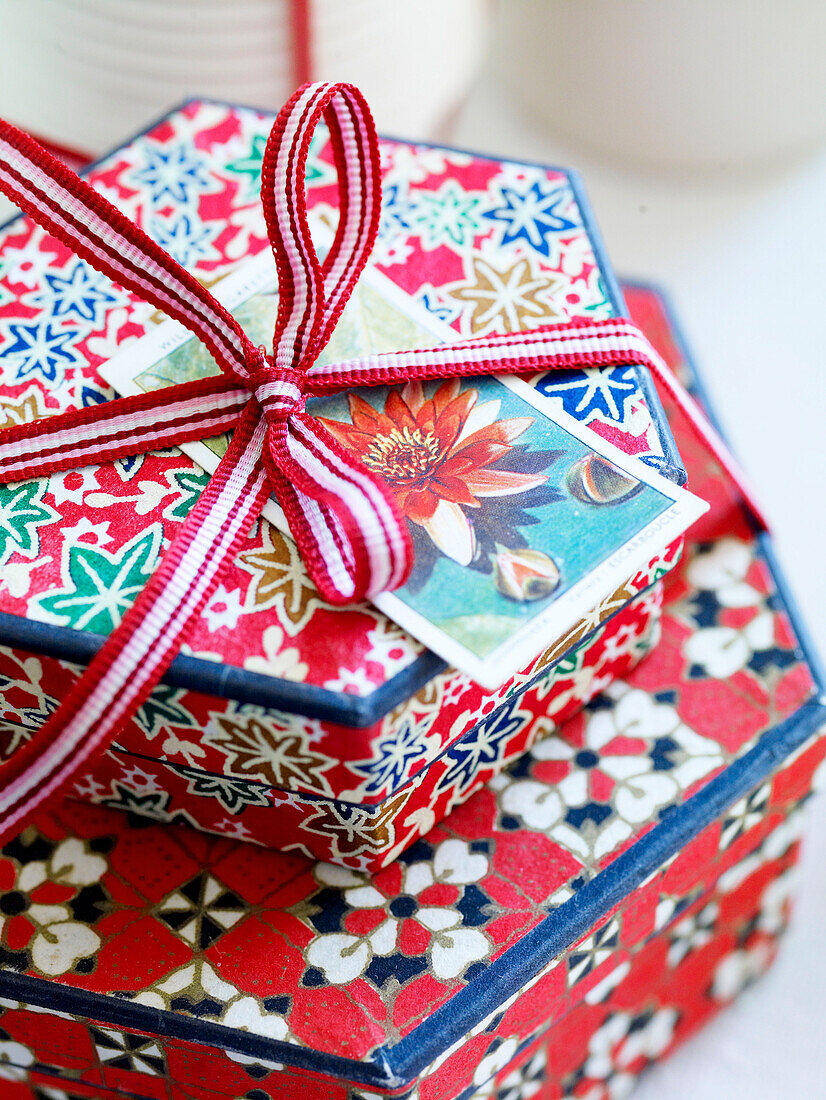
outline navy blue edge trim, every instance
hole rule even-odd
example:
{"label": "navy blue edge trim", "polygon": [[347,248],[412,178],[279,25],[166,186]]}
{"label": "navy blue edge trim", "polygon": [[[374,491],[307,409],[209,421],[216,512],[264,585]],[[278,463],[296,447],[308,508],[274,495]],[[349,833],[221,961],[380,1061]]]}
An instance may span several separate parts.
{"label": "navy blue edge trim", "polygon": [[[576,171],[567,170],[568,175],[599,267],[606,285],[606,291],[616,315],[628,316],[627,307],[616,275],[608,259],[603,238],[580,175]],[[687,474],[651,375],[647,369],[636,366],[634,370],[652,419],[656,426],[663,447],[664,461],[657,467],[662,474],[681,485],[687,482]]]}
{"label": "navy blue edge trim", "polygon": [[[753,789],[826,723],[826,692],[823,675],[794,602],[772,552],[769,538],[759,539],[779,595],[816,684],[817,694],[786,720],[764,734],[751,750],[659,822],[656,826],[486,969],[484,989],[478,980],[464,987],[422,1024],[396,1044],[376,1049],[367,1063],[332,1056],[226,1028],[221,1025],[174,1014],[12,972],[0,972],[0,993],[5,997],[164,1037],[185,1039],[263,1059],[330,1075],[340,1080],[386,1088],[399,1088],[412,1082],[421,1070],[468,1032],[586,932],[612,908],[742,796]],[[685,348],[689,369],[697,373]]]}
{"label": "navy blue edge trim", "polygon": [[[771,572],[780,598],[791,618],[796,635],[817,684],[826,686],[826,672],[820,655],[815,646],[775,552],[771,534],[759,528],[749,509],[744,509],[742,513],[754,531],[762,554]],[[682,324],[670,294],[661,287],[637,280],[623,279],[624,285],[651,292],[657,296],[668,322],[672,339],[689,371],[688,390],[698,400],[710,421],[723,439],[727,439],[727,432],[710,398],[708,390],[693,355]]]}
{"label": "navy blue edge trim", "polygon": [[[483,717],[457,740],[446,744],[427,766],[431,766],[453,750],[472,738],[481,726],[490,723],[511,705],[518,704],[522,697],[551,672],[568,654],[585,646],[617,615],[624,611],[622,606],[601,622],[552,663],[544,667],[514,693],[505,697],[499,705]],[[355,803],[321,794],[304,791],[292,791],[287,788],[268,785],[259,781],[204,771],[198,773],[220,779],[238,779],[246,785],[272,791],[294,794],[308,801],[332,803],[338,806],[354,806],[372,813],[379,813],[388,801],[413,784],[424,774],[426,768],[422,768],[382,797],[371,802]],[[162,763],[167,767],[180,772],[186,768],[167,760],[158,761],[158,757],[123,749],[115,744],[111,750],[127,757]],[[634,594],[630,602],[648,592],[659,582],[655,581]]]}
{"label": "navy blue edge trim", "polygon": [[[274,709],[287,713],[356,728],[370,727],[448,667],[446,661],[428,650],[365,698],[250,672],[233,666],[178,655],[161,681],[169,686]],[[7,645],[87,665],[105,640],[103,636],[35,621],[0,612],[0,645]],[[538,165],[568,176],[615,312],[625,313],[624,301],[580,177],[569,169]],[[638,380],[658,430],[669,466],[661,471],[681,484],[686,478],[668,423],[647,371],[637,369]],[[193,103],[207,103],[250,111],[266,117],[271,111],[204,97],[189,97],[97,160],[84,166],[80,174],[85,175]],[[19,213],[0,225],[0,232],[8,228],[23,215]],[[469,154],[487,161],[498,159],[484,154]],[[573,650],[573,645],[557,660],[562,660]]]}
{"label": "navy blue edge trim", "polygon": [[399,1088],[411,1082],[429,1064],[521,988],[708,825],[773,772],[786,756],[806,742],[826,720],[826,698],[808,701],[796,713],[762,737],[755,747],[663,819],[660,823],[490,965],[484,973],[484,988],[478,979],[468,985],[400,1042],[374,1051],[366,1063],[326,1054],[230,1029],[225,1026],[8,971],[0,973],[0,995],[55,1011],[67,1012],[111,1026],[146,1031],[158,1037],[193,1041],[260,1059],[327,1074],[339,1080],[387,1088]]}

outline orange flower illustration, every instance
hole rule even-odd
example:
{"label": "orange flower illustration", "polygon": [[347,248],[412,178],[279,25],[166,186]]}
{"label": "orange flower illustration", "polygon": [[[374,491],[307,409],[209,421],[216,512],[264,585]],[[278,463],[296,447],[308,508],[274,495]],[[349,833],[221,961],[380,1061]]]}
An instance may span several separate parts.
{"label": "orange flower illustration", "polygon": [[482,498],[508,496],[527,491],[547,482],[547,475],[501,470],[498,463],[510,452],[512,443],[532,425],[533,417],[521,417],[498,420],[499,400],[478,401],[479,391],[473,388],[462,389],[458,378],[441,384],[431,398],[427,398],[420,382],[411,382],[388,394],[383,411],[378,411],[356,394],[348,396],[352,425],[322,418],[326,427],[342,445],[356,452],[367,467],[382,477],[394,492],[400,509],[407,518],[424,529],[438,549],[461,564],[468,565],[473,559],[477,545],[473,524],[466,510],[479,509]]}

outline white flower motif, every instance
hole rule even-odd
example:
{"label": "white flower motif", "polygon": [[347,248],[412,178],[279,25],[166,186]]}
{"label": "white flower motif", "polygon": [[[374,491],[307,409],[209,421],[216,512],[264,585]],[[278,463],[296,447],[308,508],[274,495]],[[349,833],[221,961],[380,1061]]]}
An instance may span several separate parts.
{"label": "white flower motif", "polygon": [[779,859],[787,854],[791,846],[799,841],[803,837],[808,817],[808,803],[804,802],[789,813],[785,820],[776,826],[766,839],[761,849],[767,859]]}
{"label": "white flower motif", "polygon": [[460,701],[472,686],[472,680],[468,675],[451,669],[451,671],[440,674],[445,685],[443,692],[443,704],[445,708],[451,706]]}
{"label": "white flower motif", "polygon": [[[222,1023],[233,1030],[250,1032],[275,1041],[288,1041],[288,1027],[285,1019],[280,1014],[265,1010],[258,1000],[251,996],[245,996],[233,1002],[222,1018]],[[260,1066],[268,1070],[277,1070],[283,1068],[280,1063],[252,1057],[228,1050],[228,1057],[238,1063],[250,1066]]]}
{"label": "white flower motif", "polygon": [[84,514],[74,526],[62,526],[61,530],[65,541],[70,545],[81,543],[97,546],[104,546],[112,542],[112,537],[109,533],[110,522],[104,521],[95,524]]}
{"label": "white flower motif", "polygon": [[49,480],[49,491],[58,505],[68,502],[80,505],[83,501],[84,495],[92,489],[97,490],[99,486],[95,475],[97,468],[89,466],[77,469],[72,469],[65,472],[52,475]]}
{"label": "white flower motif", "polygon": [[600,665],[612,663],[627,656],[639,641],[641,632],[640,627],[647,627],[647,622],[641,622],[634,622],[625,624],[617,629],[615,633],[609,633],[603,644],[603,651],[600,661]]}
{"label": "white flower motif", "polygon": [[584,1067],[585,1076],[607,1083],[610,1100],[627,1096],[633,1086],[637,1074],[644,1065],[660,1056],[672,1042],[678,1015],[675,1009],[665,1008],[651,1014],[650,1018],[636,1017],[626,1013],[611,1014],[589,1040],[589,1055]]}
{"label": "white flower motif", "polygon": [[434,884],[466,885],[477,882],[488,872],[487,856],[472,852],[465,841],[450,838],[437,846],[432,860],[413,863],[404,870],[401,889],[396,897],[388,897],[366,877],[331,864],[318,864],[314,871],[320,883],[342,889],[345,905],[356,910],[373,910],[383,913],[383,919],[367,934],[359,935],[343,932],[322,934],[310,943],[306,952],[307,962],[321,970],[330,984],[346,984],[363,974],[375,956],[388,956],[395,951],[402,922],[413,920],[431,934],[427,953],[432,973],[440,980],[451,980],[461,975],[470,964],[486,957],[490,948],[488,937],[477,929],[464,927],[462,914],[455,908],[424,903],[418,898]]}
{"label": "white flower motif", "polygon": [[606,1002],[611,994],[625,978],[631,969],[631,964],[629,960],[625,960],[612,970],[586,993],[584,999],[587,1004],[594,1005]]}
{"label": "white flower motif", "polygon": [[747,583],[745,579],[753,561],[753,554],[749,544],[729,537],[715,542],[710,550],[699,552],[688,565],[686,572],[689,583],[697,589],[714,591],[721,605],[728,608],[750,607],[759,604],[763,597],[753,586]]}
{"label": "white flower motif", "polygon": [[254,252],[259,250],[251,247],[251,242],[255,240],[263,242],[267,240],[267,232],[261,203],[257,200],[251,204],[235,208],[228,218],[227,225],[236,231],[235,235],[228,241],[224,248],[225,255],[228,260],[237,262],[246,259]]}
{"label": "white flower motif", "polygon": [[382,143],[381,152],[382,166],[388,169],[384,185],[386,187],[395,182],[422,183],[428,176],[444,174],[451,165],[462,166],[469,164],[471,158],[466,154],[457,151],[421,146],[412,146],[406,143]]}
{"label": "white flower motif", "polygon": [[307,676],[310,667],[301,660],[298,648],[284,646],[285,634],[280,626],[274,625],[267,628],[262,635],[262,644],[264,656],[251,656],[244,661],[244,667],[250,671],[291,680],[295,682],[303,682]]}
{"label": "white flower motif", "polygon": [[216,823],[215,829],[222,835],[231,837],[234,839],[260,844],[261,842],[255,839],[249,829],[240,822],[229,818],[225,818]]}
{"label": "white flower motif", "polygon": [[[499,792],[500,813],[520,818],[527,827],[544,832],[581,858],[602,858],[626,840],[638,825],[654,819],[661,808],[673,802],[687,788],[723,763],[718,745],[685,726],[673,706],[661,703],[643,691],[618,681],[606,689],[614,705],[588,714],[579,747],[553,734],[537,742],[530,751],[537,761],[569,764],[566,774],[550,783],[532,778],[512,780],[505,772],[489,784]],[[629,751],[628,739],[646,742],[646,749]],[[601,794],[596,798],[592,787],[598,777]],[[605,786],[610,787],[610,804],[606,801]],[[655,752],[660,754],[659,767],[655,767]],[[599,811],[596,820],[590,812],[592,807]]]}
{"label": "white flower motif", "polygon": [[58,255],[37,247],[45,236],[45,232],[38,228],[32,234],[27,243],[20,247],[4,247],[2,262],[0,266],[0,277],[7,279],[11,283],[20,283],[28,289],[34,289],[42,283],[42,275],[53,267]]}
{"label": "white flower motif", "polygon": [[107,509],[112,508],[118,509],[131,504],[136,514],[142,516],[149,515],[159,507],[162,501],[174,491],[171,487],[164,488],[161,484],[144,480],[139,482],[137,486],[137,494],[128,496],[122,496],[105,492],[91,492],[85,497],[83,502],[86,507]]}
{"label": "white flower motif", "polygon": [[564,818],[567,811],[566,796],[573,791],[581,794],[581,777],[572,773],[559,784],[549,785],[537,780],[523,780],[511,784],[505,777],[498,777],[490,784],[495,788],[503,786],[500,802],[501,811],[506,815],[518,816],[528,828],[537,831],[549,831]]}
{"label": "white flower motif", "polygon": [[668,963],[670,967],[676,968],[690,952],[702,947],[713,939],[719,914],[718,902],[710,902],[700,910],[678,922],[669,935]]}
{"label": "white flower motif", "polygon": [[129,309],[123,308],[117,308],[107,312],[104,332],[100,335],[88,337],[86,345],[91,354],[105,360],[111,358],[119,348],[121,330],[129,323],[144,325],[149,325],[155,310],[151,304],[138,301],[131,302]]}
{"label": "white flower motif", "polygon": [[179,755],[191,766],[195,765],[196,761],[202,759],[205,755],[205,749],[196,741],[191,741],[180,737],[174,730],[170,729],[162,747],[163,756],[168,759]]}
{"label": "white flower motif", "polygon": [[144,771],[138,766],[124,767],[119,781],[126,785],[128,789],[136,793],[144,794],[159,793],[163,792],[163,788],[159,785],[157,777]]}
{"label": "white flower motif", "polygon": [[379,663],[388,679],[411,664],[423,652],[423,646],[412,638],[392,621],[383,618],[376,621],[375,626],[367,633],[367,639],[370,645],[369,660]]}
{"label": "white flower motif", "polygon": [[644,1026],[632,1030],[622,1047],[617,1060],[621,1068],[630,1067],[639,1057],[651,1061],[662,1055],[672,1042],[678,1014],[674,1008],[665,1008],[654,1013]]}
{"label": "white flower motif", "polygon": [[766,610],[757,614],[750,622],[740,629],[726,626],[700,628],[687,639],[684,651],[686,657],[692,664],[699,665],[711,678],[726,679],[745,668],[755,653],[771,648],[774,644],[774,618],[771,611]]}
{"label": "white flower motif", "polygon": [[741,991],[763,973],[771,963],[773,956],[773,951],[770,945],[762,941],[753,947],[736,950],[725,957],[716,967],[710,995],[717,1001],[728,1002],[737,997]]}
{"label": "white flower motif", "polygon": [[776,936],[785,928],[789,918],[791,906],[797,889],[798,869],[794,865],[776,878],[766,889],[762,899],[760,914],[758,918],[758,927],[769,935]]}
{"label": "white flower motif", "polygon": [[480,1061],[474,1073],[473,1080],[475,1085],[480,1086],[492,1078],[508,1065],[516,1053],[518,1043],[515,1038],[510,1038],[497,1045]]}
{"label": "white flower motif", "polygon": [[352,670],[340,666],[338,677],[325,681],[323,686],[328,690],[342,693],[355,695],[363,697],[372,694],[376,688],[376,684],[371,681],[363,667]]}
{"label": "white flower motif", "polygon": [[207,621],[209,631],[213,633],[221,629],[233,630],[237,625],[239,619],[243,613],[243,606],[240,590],[236,589],[229,591],[223,586],[219,584],[204,611],[204,616]]}
{"label": "white flower motif", "polygon": [[10,1039],[0,1041],[0,1080],[21,1081],[27,1081],[29,1073],[29,1068],[35,1064],[35,1054],[29,1047]]}
{"label": "white flower motif", "polygon": [[15,598],[22,598],[27,595],[31,586],[32,579],[31,575],[34,570],[53,561],[51,554],[37,558],[32,561],[8,562],[4,564],[2,575],[0,579],[0,587],[5,587],[11,596]]}
{"label": "white flower motif", "polygon": [[73,784],[73,789],[76,796],[84,801],[100,802],[108,789],[105,785],[96,780],[91,776],[85,776]]}
{"label": "white flower motif", "polygon": [[[107,863],[104,858],[88,850],[80,839],[70,837],[60,842],[47,860],[30,862],[23,865],[17,877],[14,889],[31,898],[26,911],[26,919],[36,929],[28,946],[34,967],[43,974],[53,976],[64,974],[79,960],[93,955],[100,945],[99,937],[91,928],[73,919],[68,905],[39,902],[35,892],[45,883],[57,883],[80,887],[98,882],[107,870]],[[7,920],[3,917],[0,921],[1,935]]]}

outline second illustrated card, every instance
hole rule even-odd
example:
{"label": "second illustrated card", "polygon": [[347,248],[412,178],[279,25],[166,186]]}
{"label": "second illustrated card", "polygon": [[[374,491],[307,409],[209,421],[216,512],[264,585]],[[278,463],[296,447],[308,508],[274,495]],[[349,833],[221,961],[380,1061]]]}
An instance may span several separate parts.
{"label": "second illustrated card", "polygon": [[[494,688],[559,639],[699,517],[707,505],[639,461],[628,456],[561,410],[522,379],[504,375],[361,389],[308,401],[307,410],[322,419],[333,435],[388,484],[408,524],[415,551],[414,569],[404,587],[377,597],[374,603],[426,646],[488,688]],[[376,272],[366,270],[320,360],[330,362],[379,352],[429,346],[456,339],[456,334]],[[207,350],[177,322],[163,321],[108,362],[101,371],[117,392],[125,396],[219,373]],[[270,254],[260,254],[211,287],[256,344],[271,344],[277,304],[275,268]],[[206,470],[213,472],[228,444],[225,435],[181,448]],[[286,532],[284,515],[273,499],[265,508],[265,517]]]}

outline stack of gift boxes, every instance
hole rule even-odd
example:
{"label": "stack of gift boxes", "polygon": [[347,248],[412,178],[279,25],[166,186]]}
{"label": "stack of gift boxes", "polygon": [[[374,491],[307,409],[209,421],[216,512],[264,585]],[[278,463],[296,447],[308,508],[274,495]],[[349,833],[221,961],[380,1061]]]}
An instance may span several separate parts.
{"label": "stack of gift boxes", "polygon": [[[336,609],[318,597],[289,538],[263,520],[209,605],[189,646],[109,751],[1,852],[0,865],[0,1078],[8,1100],[113,1096],[192,1100],[289,1098],[608,1098],[621,1095],[644,1066],[670,1052],[769,965],[787,919],[805,802],[824,751],[822,685],[764,534],[757,532],[732,483],[641,368],[623,366],[535,377],[533,384],[557,407],[676,482],[685,479],[711,509],[682,539],[668,543],[516,675],[491,689],[445,663],[370,604]],[[384,206],[373,269],[442,325],[466,336],[514,331],[576,316],[604,318],[626,312],[578,181],[568,172],[388,140],[382,143]],[[0,488],[0,730],[9,756],[45,721],[150,575],[159,553],[207,481],[196,461],[170,445],[169,450]],[[257,190],[270,116],[212,102],[190,102],[90,169],[93,183],[207,284],[268,246]],[[106,364],[161,320],[23,218],[6,226],[0,242],[1,426],[112,398]],[[660,294],[646,287],[624,287],[626,307],[691,389],[699,385]],[[336,179],[325,139],[316,141],[306,168],[309,203],[322,224],[335,215]]]}

